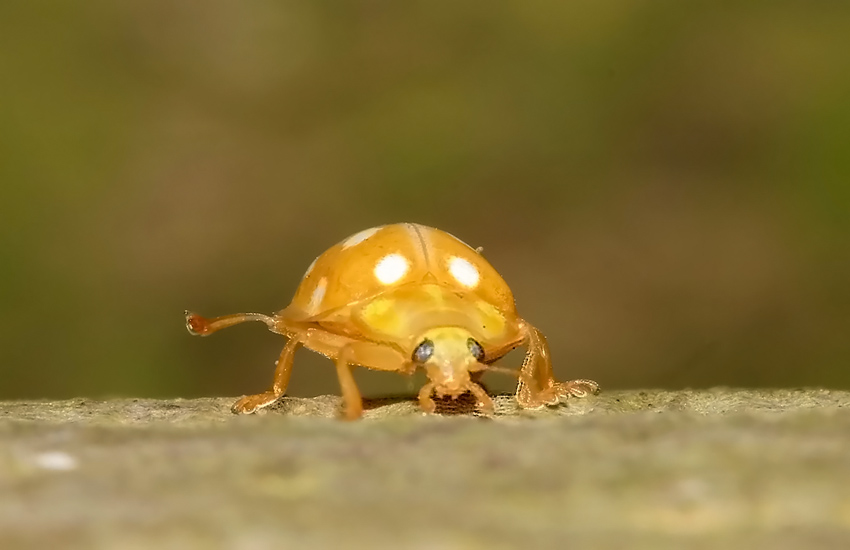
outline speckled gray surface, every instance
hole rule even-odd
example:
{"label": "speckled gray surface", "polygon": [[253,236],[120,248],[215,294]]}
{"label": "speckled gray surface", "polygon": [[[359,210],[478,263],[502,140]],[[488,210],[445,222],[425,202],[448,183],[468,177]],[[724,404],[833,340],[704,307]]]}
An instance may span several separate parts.
{"label": "speckled gray surface", "polygon": [[745,391],[721,389],[708,391],[653,391],[611,392],[544,411],[519,413],[508,396],[497,399],[499,415],[494,420],[466,415],[424,416],[410,400],[372,401],[363,421],[349,423],[335,420],[339,398],[286,399],[274,409],[246,418],[228,412],[233,399],[0,402],[0,548],[170,549],[387,548],[436,549],[475,548],[850,548],[850,392],[818,390]]}

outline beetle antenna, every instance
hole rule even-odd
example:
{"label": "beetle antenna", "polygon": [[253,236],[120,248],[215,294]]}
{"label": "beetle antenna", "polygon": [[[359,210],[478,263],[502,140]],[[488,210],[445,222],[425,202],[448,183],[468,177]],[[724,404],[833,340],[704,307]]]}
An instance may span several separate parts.
{"label": "beetle antenna", "polygon": [[478,363],[484,366],[482,370],[493,372],[496,372],[510,375],[516,377],[520,377],[520,372],[517,370],[504,367],[496,366],[482,363]]}
{"label": "beetle antenna", "polygon": [[262,321],[272,330],[275,326],[275,319],[267,315],[258,313],[240,313],[221,316],[209,319],[192,312],[185,311],[186,327],[191,334],[196,335],[205,336],[222,329],[238,324],[249,321]]}

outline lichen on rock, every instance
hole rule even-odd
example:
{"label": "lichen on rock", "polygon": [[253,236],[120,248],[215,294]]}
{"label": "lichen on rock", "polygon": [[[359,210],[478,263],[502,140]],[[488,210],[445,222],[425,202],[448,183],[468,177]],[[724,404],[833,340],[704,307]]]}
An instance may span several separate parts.
{"label": "lichen on rock", "polygon": [[412,398],[369,400],[362,421],[338,421],[339,397],[285,398],[277,405],[253,416],[235,416],[228,411],[232,399],[155,400],[139,399],[0,402],[0,548],[285,548],[564,548],[666,548],[698,544],[727,548],[850,548],[850,467],[850,393],[824,390],[720,390],[703,391],[613,391],[540,411],[519,411],[510,396],[497,397],[497,417],[485,418],[469,414],[423,415]]}

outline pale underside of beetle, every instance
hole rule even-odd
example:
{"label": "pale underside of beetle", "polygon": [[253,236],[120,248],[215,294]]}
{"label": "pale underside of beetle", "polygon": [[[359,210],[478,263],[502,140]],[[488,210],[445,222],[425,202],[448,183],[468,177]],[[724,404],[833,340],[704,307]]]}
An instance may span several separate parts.
{"label": "pale underside of beetle", "polygon": [[[192,334],[203,335],[246,321],[260,321],[288,339],[279,358],[271,390],[242,398],[232,406],[235,413],[252,413],[277,401],[287,390],[295,351],[302,345],[335,361],[348,420],[362,416],[362,398],[351,371],[353,365],[409,375],[423,367],[429,379],[417,395],[422,409],[428,412],[435,412],[434,395],[455,397],[471,391],[482,414],[494,414],[493,401],[479,383],[480,377],[487,370],[511,373],[519,378],[515,397],[522,408],[536,408],[557,404],[568,396],[581,397],[599,390],[596,382],[580,379],[562,383],[554,379],[548,345],[542,333],[518,315],[512,293],[500,275],[479,252],[448,233],[418,224],[404,223],[371,228],[351,236],[326,251],[310,265],[289,306],[275,314],[243,313],[208,319],[187,311],[187,327]],[[520,370],[496,367],[493,363],[520,345],[528,349]]]}

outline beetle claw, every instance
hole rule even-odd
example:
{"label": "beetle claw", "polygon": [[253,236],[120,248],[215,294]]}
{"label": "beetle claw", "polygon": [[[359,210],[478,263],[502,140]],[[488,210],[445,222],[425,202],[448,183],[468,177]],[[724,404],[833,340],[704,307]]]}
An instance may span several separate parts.
{"label": "beetle claw", "polygon": [[581,398],[590,395],[597,394],[599,391],[599,386],[595,381],[584,379],[577,379],[566,383],[565,388],[570,396]]}
{"label": "beetle claw", "polygon": [[599,392],[599,385],[594,381],[583,379],[579,379],[563,383],[555,382],[549,387],[539,392],[536,397],[536,401],[540,403],[540,407],[557,405],[562,401],[570,397],[583,398]]}

